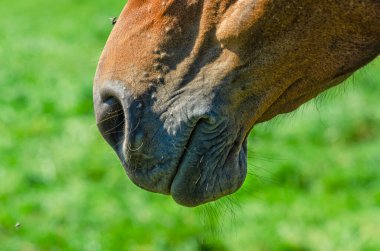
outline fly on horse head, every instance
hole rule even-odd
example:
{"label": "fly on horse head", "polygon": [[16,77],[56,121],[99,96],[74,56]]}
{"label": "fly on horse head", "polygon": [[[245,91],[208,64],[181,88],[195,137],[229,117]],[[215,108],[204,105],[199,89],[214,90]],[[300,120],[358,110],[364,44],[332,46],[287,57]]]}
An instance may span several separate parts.
{"label": "fly on horse head", "polygon": [[104,138],[115,150],[131,180],[140,187],[153,192],[171,195],[177,203],[187,206],[196,206],[235,192],[245,180],[247,169],[247,136],[254,125],[269,120],[277,115],[290,112],[327,89],[340,83],[358,69],[377,57],[380,52],[380,0],[160,0],[129,0],[117,21],[101,56],[94,82],[94,103],[98,127]]}

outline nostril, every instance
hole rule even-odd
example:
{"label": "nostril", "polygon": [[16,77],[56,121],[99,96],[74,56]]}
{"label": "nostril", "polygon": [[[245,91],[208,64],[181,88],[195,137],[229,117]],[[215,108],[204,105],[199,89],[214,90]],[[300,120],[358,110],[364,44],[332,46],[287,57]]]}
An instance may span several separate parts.
{"label": "nostril", "polygon": [[98,123],[97,123],[99,130],[104,138],[111,146],[116,152],[119,152],[119,148],[121,147],[124,140],[125,120],[125,116],[123,108],[119,100],[114,97],[111,97],[104,99],[102,106],[101,104],[101,109],[98,114]]}

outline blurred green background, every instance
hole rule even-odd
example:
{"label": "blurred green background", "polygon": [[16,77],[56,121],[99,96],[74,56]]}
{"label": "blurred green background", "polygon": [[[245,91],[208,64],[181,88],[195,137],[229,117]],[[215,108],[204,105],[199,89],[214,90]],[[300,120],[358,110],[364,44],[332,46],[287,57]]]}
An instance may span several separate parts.
{"label": "blurred green background", "polygon": [[50,1],[46,0],[22,1],[0,0],[0,250],[265,250],[380,250],[380,60],[373,62],[356,74],[343,85],[304,106],[296,112],[257,127],[250,136],[249,175],[244,186],[237,194],[214,203],[194,209],[184,208],[175,204],[170,197],[148,193],[134,186],[125,175],[116,156],[99,135],[95,123],[92,106],[92,81],[98,58],[112,27],[108,18],[119,14],[126,1],[90,0]]}

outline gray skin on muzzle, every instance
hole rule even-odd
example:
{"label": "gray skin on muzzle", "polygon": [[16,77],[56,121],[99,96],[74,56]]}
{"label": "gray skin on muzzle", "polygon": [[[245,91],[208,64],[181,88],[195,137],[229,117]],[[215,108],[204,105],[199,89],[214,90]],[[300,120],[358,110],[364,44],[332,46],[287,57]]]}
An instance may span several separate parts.
{"label": "gray skin on muzzle", "polygon": [[99,129],[103,136],[116,152],[120,159],[130,179],[137,185],[149,191],[171,195],[177,203],[187,206],[196,206],[235,192],[243,184],[246,174],[246,143],[244,131],[236,130],[236,119],[227,113],[226,106],[218,97],[218,90],[201,90],[197,88],[193,89],[188,87],[172,93],[168,99],[162,86],[151,85],[150,90],[139,97],[134,97],[121,81],[110,81],[101,88],[94,91],[95,110]]}
{"label": "gray skin on muzzle", "polygon": [[110,36],[100,59],[94,83],[94,104],[99,130],[118,155],[130,179],[139,186],[149,191],[171,195],[177,203],[187,206],[196,206],[235,192],[242,184],[246,176],[247,162],[246,136],[255,124],[266,121],[280,114],[290,112],[327,89],[337,85],[359,68],[377,57],[380,52],[380,6],[378,1],[319,1],[253,0],[156,1],[129,0]]}

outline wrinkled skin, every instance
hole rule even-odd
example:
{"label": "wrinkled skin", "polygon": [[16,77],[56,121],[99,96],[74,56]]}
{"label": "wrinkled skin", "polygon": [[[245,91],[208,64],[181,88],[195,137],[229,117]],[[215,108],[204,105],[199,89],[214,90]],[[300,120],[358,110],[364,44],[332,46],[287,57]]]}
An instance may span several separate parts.
{"label": "wrinkled skin", "polygon": [[266,121],[279,114],[290,112],[325,90],[341,82],[356,70],[375,58],[380,52],[380,0],[292,0],[170,0],[166,1],[150,0],[130,0],[118,20],[111,34],[100,59],[94,83],[94,101],[98,126],[104,137],[117,153],[130,179],[139,186],[150,191],[171,195],[177,203],[187,206],[196,206],[235,192],[242,184],[246,175],[246,137],[255,124]]}

